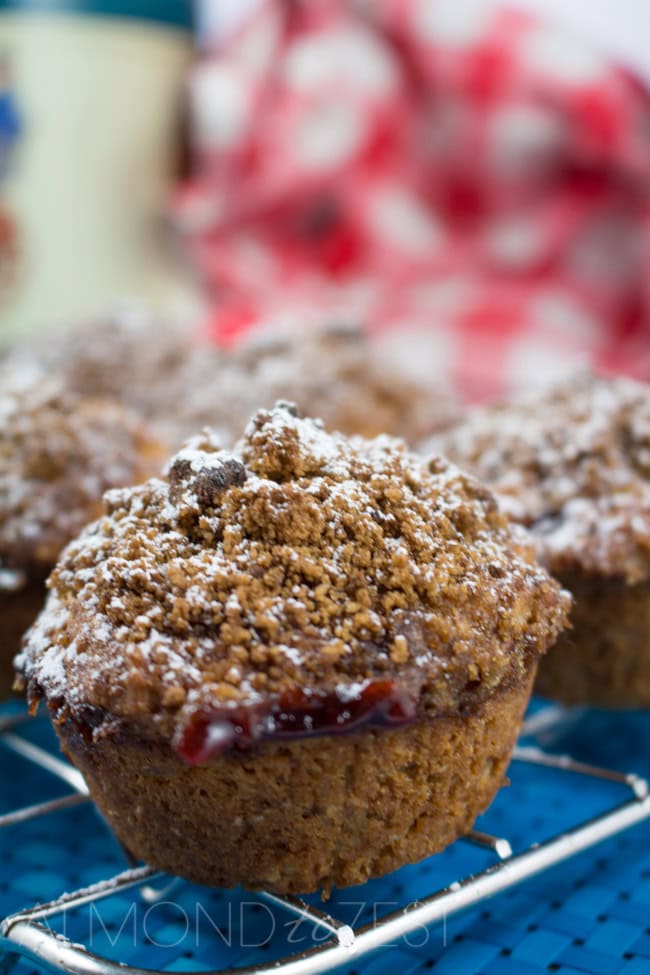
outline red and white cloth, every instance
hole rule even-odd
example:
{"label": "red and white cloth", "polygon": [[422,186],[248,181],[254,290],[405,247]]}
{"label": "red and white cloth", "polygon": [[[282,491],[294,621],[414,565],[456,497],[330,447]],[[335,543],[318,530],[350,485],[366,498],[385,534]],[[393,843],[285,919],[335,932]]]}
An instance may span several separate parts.
{"label": "red and white cloth", "polygon": [[191,179],[177,193],[174,208],[192,257],[213,300],[210,327],[213,336],[228,343],[250,327],[277,320],[309,324],[335,317],[363,321],[424,372],[445,375],[472,399],[496,395],[511,387],[559,375],[585,363],[650,379],[650,93],[632,75],[568,33],[527,13],[483,0],[266,0],[224,41],[207,48],[190,78],[193,155]]}

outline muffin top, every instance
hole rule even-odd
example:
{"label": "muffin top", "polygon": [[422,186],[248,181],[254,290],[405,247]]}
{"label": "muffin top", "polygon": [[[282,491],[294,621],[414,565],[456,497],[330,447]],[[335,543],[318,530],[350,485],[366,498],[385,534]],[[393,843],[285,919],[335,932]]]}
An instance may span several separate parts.
{"label": "muffin top", "polygon": [[252,413],[260,407],[269,408],[279,399],[294,401],[302,412],[322,419],[327,428],[370,437],[383,433],[403,437],[412,444],[457,418],[457,409],[449,391],[439,383],[417,381],[393,361],[389,361],[361,328],[345,324],[333,325],[324,328],[284,329],[276,327],[254,335],[225,357],[218,377],[219,407],[216,422],[230,441],[236,438]]}
{"label": "muffin top", "polygon": [[84,396],[100,397],[118,401],[144,418],[162,441],[178,448],[185,439],[208,422],[216,422],[219,399],[215,380],[222,356],[214,345],[199,345],[191,340],[191,329],[185,321],[158,317],[138,308],[126,308],[100,318],[50,332],[46,343],[38,333],[5,350],[7,366],[21,365],[40,369],[45,375],[58,375],[67,389]]}
{"label": "muffin top", "polygon": [[217,431],[225,444],[233,445],[254,410],[271,407],[278,399],[295,401],[301,410],[323,419],[328,428],[370,436],[385,433],[402,436],[413,444],[451,422],[459,415],[450,393],[439,384],[418,382],[381,353],[361,328],[345,325],[302,329],[273,326],[254,334],[231,351],[210,343],[193,341],[187,322],[161,319],[134,308],[52,333],[45,344],[37,336],[4,352],[9,363],[41,368],[42,373],[60,375],[68,389],[83,395],[100,396],[118,400],[144,417],[159,438],[177,448],[206,424]]}
{"label": "muffin top", "polygon": [[506,515],[531,529],[541,561],[560,576],[576,572],[623,579],[630,584],[650,578],[650,386],[626,379],[598,377],[585,372],[564,383],[514,402],[475,409],[449,431],[430,440],[426,448],[441,453],[485,482],[495,492]]}
{"label": "muffin top", "polygon": [[80,397],[64,391],[58,382],[45,380],[31,369],[0,369],[0,591],[18,591],[31,578],[42,578],[50,571],[64,545],[90,520],[97,517],[101,510],[101,499],[105,489],[131,483],[146,476],[154,469],[148,458],[154,447],[141,431],[141,424],[116,403]]}
{"label": "muffin top", "polygon": [[398,723],[422,713],[439,714],[468,710],[499,687],[519,679],[532,657],[543,653],[565,623],[569,599],[536,563],[482,486],[441,459],[430,471],[398,441],[384,436],[372,440],[327,433],[320,422],[301,418],[290,404],[277,404],[273,410],[257,412],[233,454],[221,449],[209,431],[188,444],[169,464],[167,477],[106,495],[106,513],[67,547],[51,579],[47,607],[28,636],[18,665],[30,686],[32,701],[43,696],[60,720],[91,715],[95,735],[106,725],[135,729],[144,737],[171,740],[183,756],[193,761],[232,743],[292,732],[334,731],[364,722]]}

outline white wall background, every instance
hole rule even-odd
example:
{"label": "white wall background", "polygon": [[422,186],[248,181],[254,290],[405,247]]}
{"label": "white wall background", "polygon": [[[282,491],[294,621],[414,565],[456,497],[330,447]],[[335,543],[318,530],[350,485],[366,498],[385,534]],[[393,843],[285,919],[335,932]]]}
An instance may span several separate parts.
{"label": "white wall background", "polygon": [[650,85],[650,0],[508,0],[509,4],[542,13],[568,25],[578,33],[589,39],[612,57],[630,67]]}
{"label": "white wall background", "polygon": [[[538,12],[565,24],[579,34],[589,39],[613,58],[624,63],[650,84],[650,0],[502,0],[505,4]],[[259,4],[262,0],[199,0],[200,30],[205,34],[226,33]]]}

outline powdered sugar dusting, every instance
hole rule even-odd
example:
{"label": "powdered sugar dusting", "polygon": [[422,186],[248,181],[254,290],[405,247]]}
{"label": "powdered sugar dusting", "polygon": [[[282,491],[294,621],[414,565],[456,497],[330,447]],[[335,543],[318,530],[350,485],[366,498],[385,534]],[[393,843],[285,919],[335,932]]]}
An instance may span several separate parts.
{"label": "powdered sugar dusting", "polygon": [[623,577],[630,583],[650,577],[650,387],[632,380],[599,378],[583,374],[544,393],[527,397],[513,404],[503,404],[475,410],[448,433],[430,440],[428,448],[442,453],[483,480],[495,491],[506,514],[532,529],[541,556],[551,569],[560,573],[578,568],[590,573]]}
{"label": "powdered sugar dusting", "polygon": [[27,569],[41,576],[52,566],[64,544],[77,533],[86,522],[100,513],[102,492],[113,485],[133,483],[146,473],[144,453],[151,446],[137,421],[118,405],[107,401],[91,400],[66,392],[59,381],[47,378],[33,368],[0,368],[0,564],[0,588],[15,588],[22,569]]}
{"label": "powdered sugar dusting", "polygon": [[65,388],[85,396],[101,396],[122,402],[146,419],[158,437],[175,448],[206,424],[219,430],[226,444],[234,443],[254,409],[272,406],[276,400],[289,398],[312,415],[322,417],[328,426],[349,433],[375,434],[384,431],[403,436],[413,443],[458,416],[456,402],[440,380],[416,379],[392,353],[389,357],[359,328],[340,324],[322,328],[283,327],[277,322],[267,324],[234,350],[226,351],[211,344],[189,342],[187,322],[157,319],[141,309],[127,307],[100,321],[90,322],[49,336],[47,344],[35,337],[11,348],[4,358],[11,370],[61,376]]}
{"label": "powdered sugar dusting", "polygon": [[456,401],[441,381],[415,379],[402,363],[387,355],[360,328],[339,324],[327,328],[281,327],[274,322],[256,332],[223,360],[215,382],[218,394],[213,423],[221,425],[229,442],[236,438],[249,416],[260,406],[270,407],[279,399],[290,399],[310,415],[322,418],[327,428],[373,436],[383,431],[403,437],[412,443],[450,422],[458,413]]}

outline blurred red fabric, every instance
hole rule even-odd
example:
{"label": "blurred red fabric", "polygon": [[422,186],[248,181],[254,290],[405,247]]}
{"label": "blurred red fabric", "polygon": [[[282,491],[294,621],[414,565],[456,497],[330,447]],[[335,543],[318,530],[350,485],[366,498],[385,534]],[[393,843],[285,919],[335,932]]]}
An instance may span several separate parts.
{"label": "blurred red fabric", "polygon": [[245,330],[275,320],[308,325],[335,318],[365,322],[425,374],[446,376],[469,398],[486,398],[520,385],[558,376],[584,364],[650,379],[650,95],[632,75],[559,27],[486,0],[390,0],[375,4],[349,0],[267,0],[234,34],[203,54],[191,77],[192,171],[174,200],[175,217],[213,302],[209,328],[214,338],[231,343]]}

